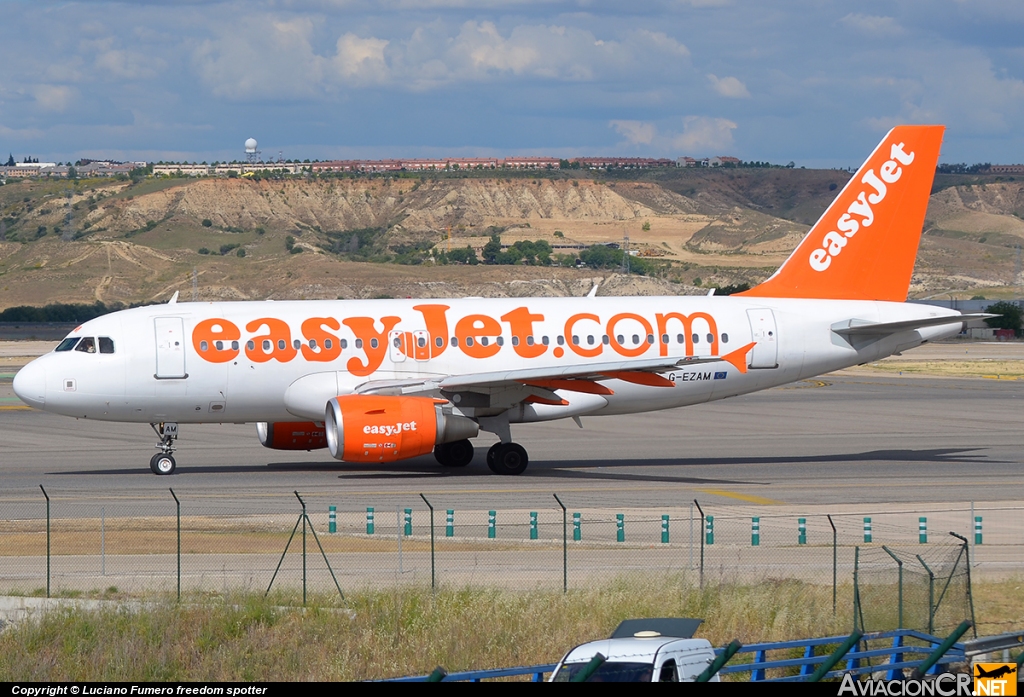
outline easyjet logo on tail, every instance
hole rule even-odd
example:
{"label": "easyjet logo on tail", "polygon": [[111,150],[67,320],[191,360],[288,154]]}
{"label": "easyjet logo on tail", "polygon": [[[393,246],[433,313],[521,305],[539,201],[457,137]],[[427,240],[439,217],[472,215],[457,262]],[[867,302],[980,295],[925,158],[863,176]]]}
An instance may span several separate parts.
{"label": "easyjet logo on tail", "polygon": [[737,295],[765,298],[807,298],[857,300],[906,301],[940,150],[944,126],[898,126],[890,131],[847,184],[783,265],[765,282]]}
{"label": "easyjet logo on tail", "polygon": [[891,145],[890,154],[891,158],[882,164],[878,176],[873,169],[868,169],[861,178],[860,182],[866,186],[849,205],[846,212],[837,220],[836,227],[839,231],[830,231],[824,236],[821,247],[813,250],[809,256],[810,268],[821,273],[830,267],[833,258],[839,255],[847,245],[849,238],[853,238],[861,227],[870,227],[874,221],[874,214],[872,206],[876,206],[884,201],[888,192],[888,186],[897,183],[904,172],[901,165],[905,167],[914,162],[915,153],[904,151],[905,144],[901,143]]}

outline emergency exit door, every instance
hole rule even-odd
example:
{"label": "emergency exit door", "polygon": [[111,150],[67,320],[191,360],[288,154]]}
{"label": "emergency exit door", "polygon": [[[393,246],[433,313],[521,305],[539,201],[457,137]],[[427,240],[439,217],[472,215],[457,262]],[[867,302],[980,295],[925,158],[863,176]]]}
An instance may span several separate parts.
{"label": "emergency exit door", "polygon": [[747,310],[752,333],[752,339],[756,344],[751,352],[750,369],[769,369],[778,367],[778,342],[777,329],[773,311],[765,308]]}
{"label": "emergency exit door", "polygon": [[178,379],[187,377],[185,370],[185,347],[183,323],[183,318],[158,317],[154,319],[156,343],[156,367],[155,378],[160,379]]}

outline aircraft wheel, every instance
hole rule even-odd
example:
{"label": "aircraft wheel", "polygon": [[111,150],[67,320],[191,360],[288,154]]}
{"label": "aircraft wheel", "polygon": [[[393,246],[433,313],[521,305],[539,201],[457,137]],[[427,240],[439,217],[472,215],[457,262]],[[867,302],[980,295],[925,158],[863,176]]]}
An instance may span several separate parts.
{"label": "aircraft wheel", "polygon": [[472,443],[467,439],[458,441],[436,445],[434,451],[434,456],[438,463],[446,467],[464,467],[471,463],[474,455],[474,449]]}
{"label": "aircraft wheel", "polygon": [[150,464],[151,470],[154,474],[161,475],[170,475],[174,473],[176,468],[176,463],[173,457],[168,454],[158,453],[151,458]]}
{"label": "aircraft wheel", "polygon": [[496,454],[498,450],[502,445],[500,442],[495,444],[487,451],[486,458],[486,463],[489,468],[496,473],[500,473],[495,469],[495,460]]}
{"label": "aircraft wheel", "polygon": [[493,464],[488,463],[491,470],[497,474],[506,475],[518,475],[525,471],[528,465],[528,455],[526,451],[521,445],[512,442],[498,445],[494,450]]}

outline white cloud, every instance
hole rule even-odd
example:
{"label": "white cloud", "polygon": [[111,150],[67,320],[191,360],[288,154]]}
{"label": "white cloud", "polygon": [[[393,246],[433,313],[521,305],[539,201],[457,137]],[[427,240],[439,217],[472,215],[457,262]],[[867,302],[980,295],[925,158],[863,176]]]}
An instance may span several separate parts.
{"label": "white cloud", "polygon": [[64,112],[70,105],[75,96],[75,92],[72,88],[65,85],[40,84],[33,87],[31,92],[36,101],[43,110],[55,112]]}
{"label": "white cloud", "polygon": [[362,38],[350,33],[346,33],[336,41],[336,54],[332,61],[338,75],[345,81],[380,83],[387,81],[390,76],[384,53],[390,41],[374,38]]}
{"label": "white cloud", "polygon": [[672,138],[672,144],[676,149],[685,152],[700,153],[718,152],[734,146],[733,132],[737,127],[736,123],[728,119],[699,116],[686,116],[683,121],[683,132]]}
{"label": "white cloud", "polygon": [[628,144],[632,146],[639,145],[650,145],[655,138],[656,128],[653,124],[639,121],[629,120],[613,120],[608,124],[625,137]]}
{"label": "white cloud", "polygon": [[840,23],[863,34],[875,37],[889,37],[898,36],[904,33],[903,29],[893,17],[867,15],[851,13],[841,19]]}
{"label": "white cloud", "polygon": [[729,98],[750,98],[751,96],[745,84],[737,78],[729,76],[720,78],[713,74],[708,74],[707,77],[711,83],[713,89],[720,95]]}

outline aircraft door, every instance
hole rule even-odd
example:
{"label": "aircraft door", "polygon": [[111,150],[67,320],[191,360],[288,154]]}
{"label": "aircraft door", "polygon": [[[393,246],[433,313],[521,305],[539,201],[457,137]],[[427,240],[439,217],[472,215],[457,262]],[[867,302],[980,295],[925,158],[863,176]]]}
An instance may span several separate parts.
{"label": "aircraft door", "polygon": [[412,333],[412,338],[414,342],[414,353],[416,361],[425,361],[430,359],[431,355],[431,341],[429,333],[425,330],[417,330]]}
{"label": "aircraft door", "polygon": [[751,353],[751,362],[749,368],[754,369],[769,369],[778,367],[778,342],[777,329],[773,311],[767,308],[747,309],[748,317],[752,332],[752,339],[756,344]]}
{"label": "aircraft door", "polygon": [[388,338],[389,344],[389,355],[392,362],[397,363],[406,361],[407,351],[406,343],[408,339],[406,332],[400,331],[391,331]]}
{"label": "aircraft door", "polygon": [[156,343],[156,367],[155,378],[160,379],[178,379],[189,377],[185,371],[185,345],[183,323],[183,319],[174,317],[158,317],[154,319]]}

